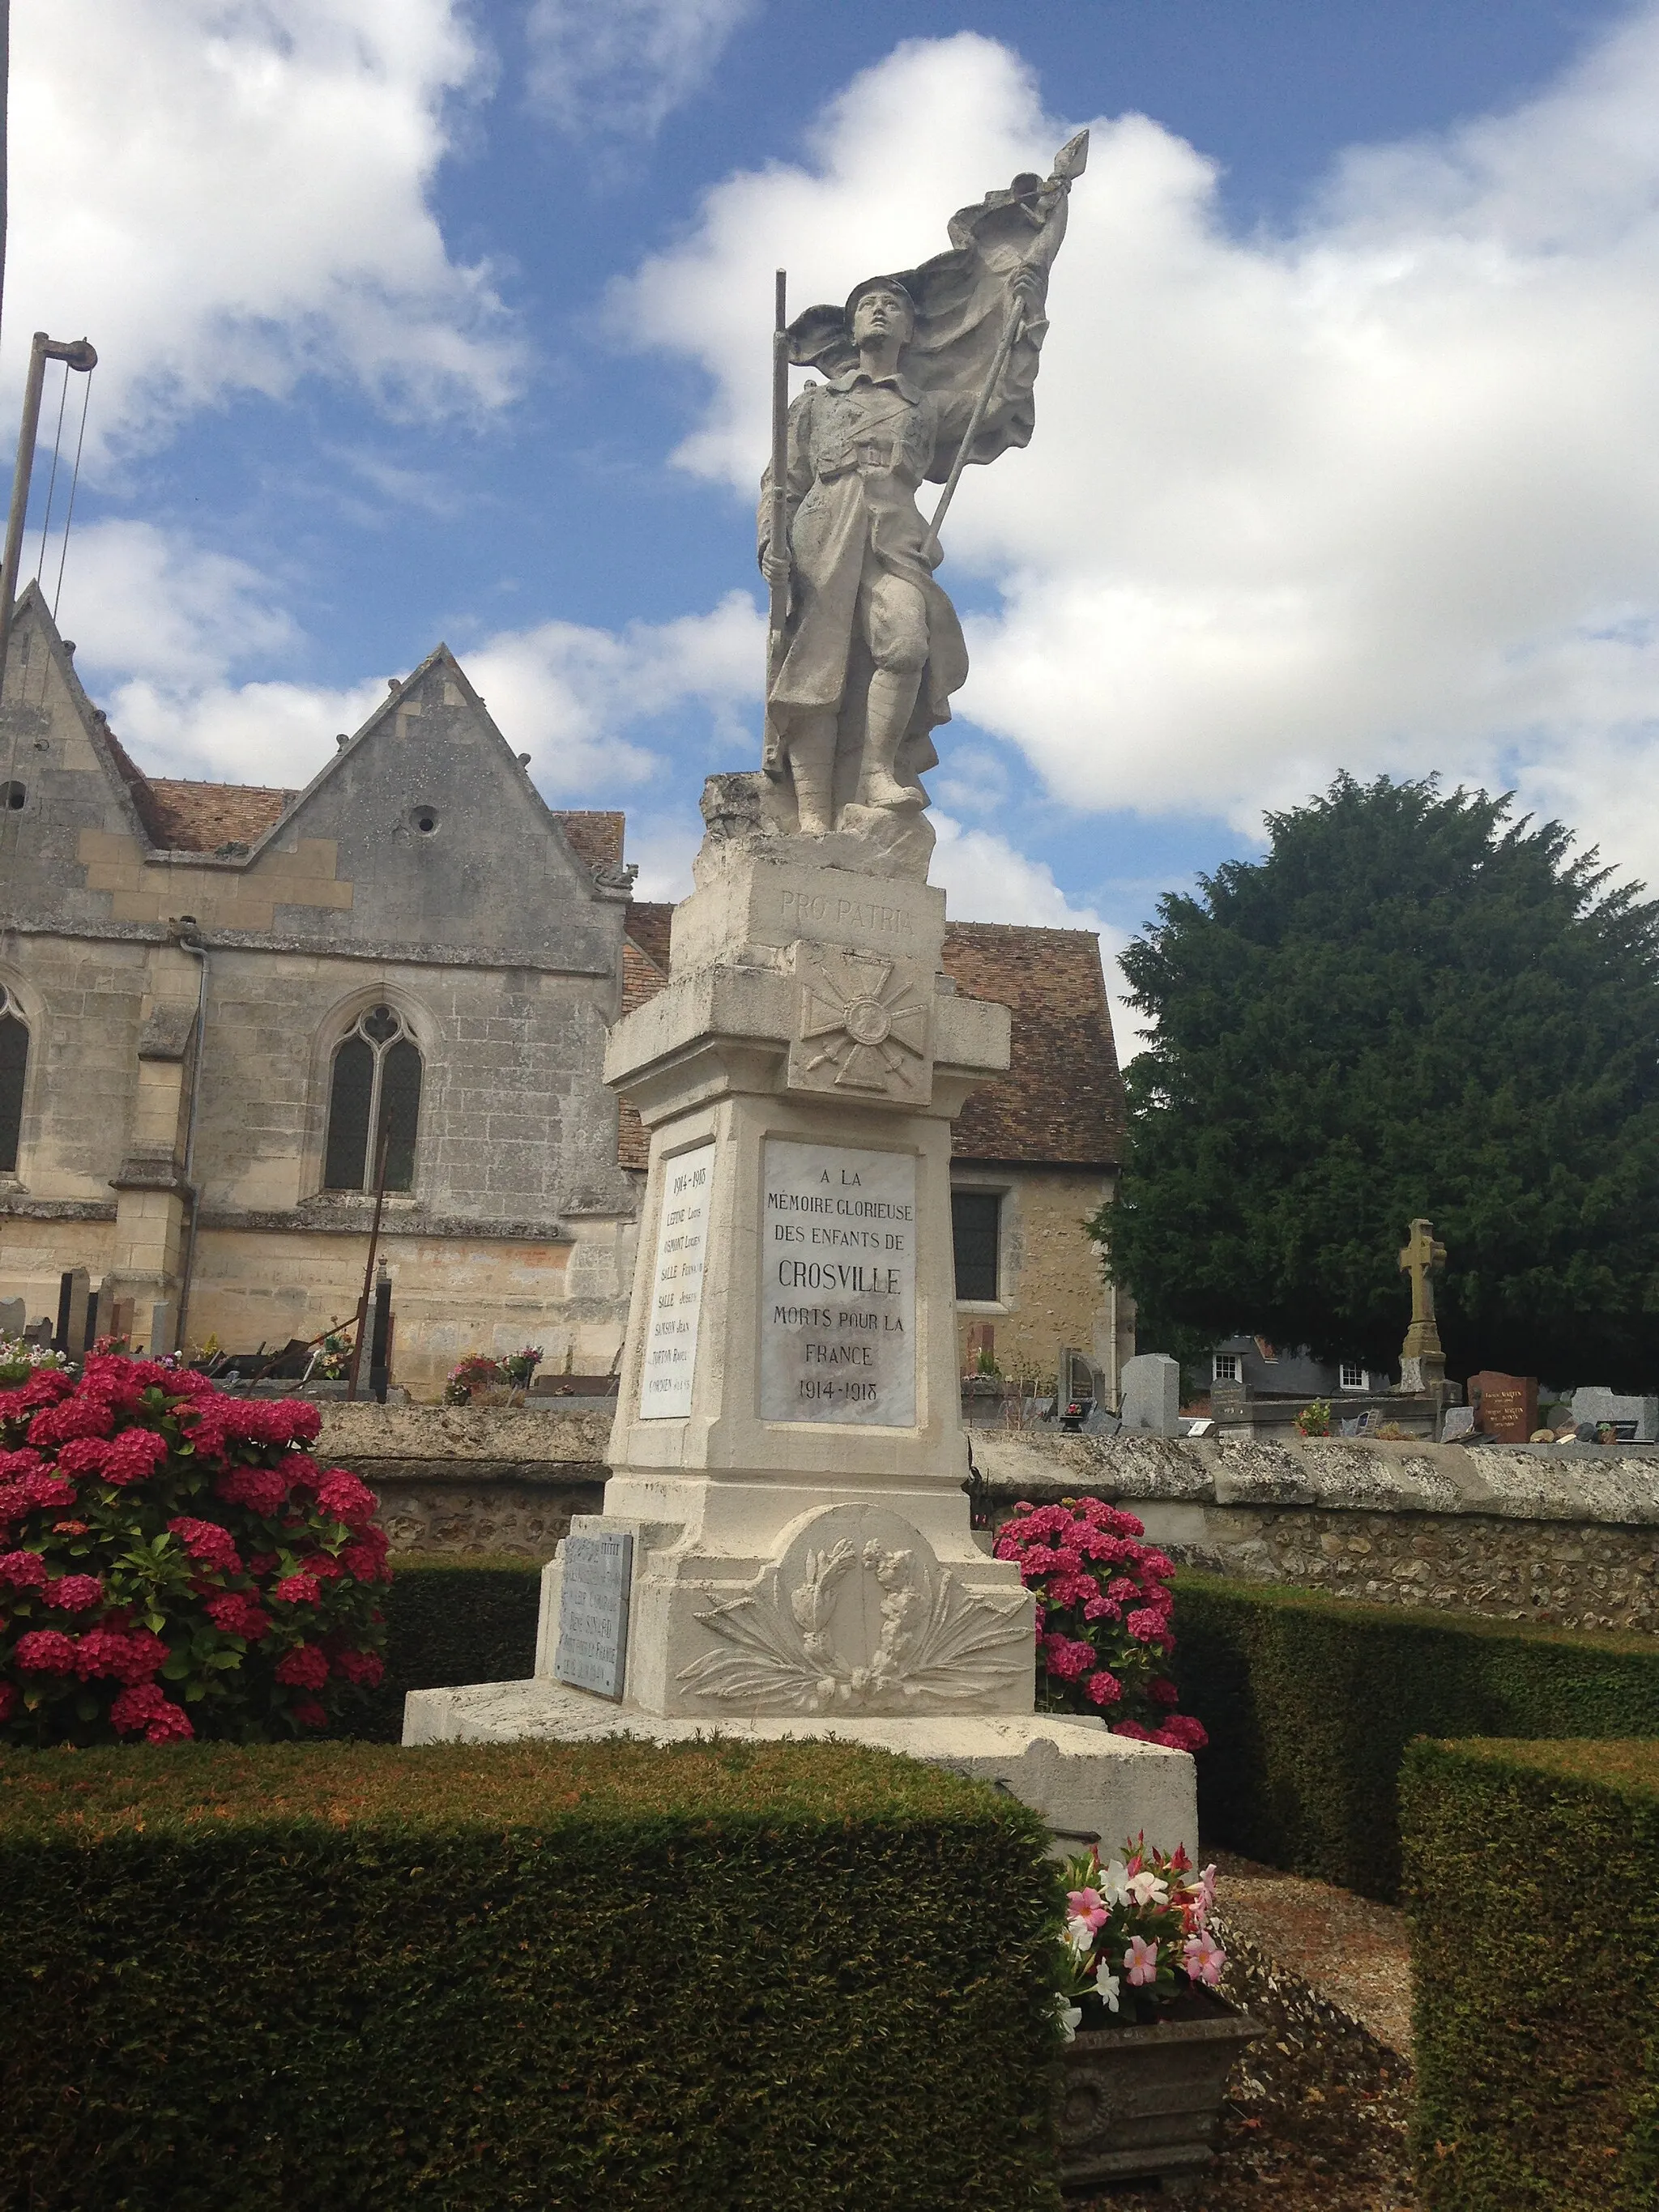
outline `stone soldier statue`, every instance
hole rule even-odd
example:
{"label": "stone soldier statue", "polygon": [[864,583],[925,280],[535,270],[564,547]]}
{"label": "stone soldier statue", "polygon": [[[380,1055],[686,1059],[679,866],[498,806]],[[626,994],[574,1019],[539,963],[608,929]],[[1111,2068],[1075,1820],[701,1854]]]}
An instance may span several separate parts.
{"label": "stone soldier statue", "polygon": [[[940,557],[937,532],[965,463],[986,463],[1030,438],[1048,271],[1064,234],[1070,185],[1086,159],[1086,132],[1062,149],[1047,180],[1026,173],[951,220],[951,249],[911,271],[874,276],[856,286],[843,307],[812,307],[787,326],[788,360],[823,372],[789,406],[783,437],[763,482],[759,535],[760,566],[775,589],[764,768],[781,789],[793,788],[796,828],[804,835],[896,830],[927,804],[919,775],[939,759],[929,732],[950,717],[950,696],[965,682],[969,659],[955,608],[933,576]],[[915,494],[927,479],[946,486],[931,524],[919,512]]]}

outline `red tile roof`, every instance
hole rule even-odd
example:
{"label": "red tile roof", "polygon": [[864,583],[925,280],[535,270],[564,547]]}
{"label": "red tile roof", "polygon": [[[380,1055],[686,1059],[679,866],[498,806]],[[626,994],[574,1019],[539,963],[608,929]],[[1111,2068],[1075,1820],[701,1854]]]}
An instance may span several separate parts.
{"label": "red tile roof", "polygon": [[589,866],[621,865],[623,856],[625,816],[621,811],[555,811],[555,817],[578,858]]}
{"label": "red tile roof", "polygon": [[[672,908],[635,902],[629,907],[623,946],[622,1013],[627,1014],[654,997],[668,981],[667,936]],[[648,1138],[635,1108],[623,1101],[618,1105],[617,1163],[624,1168],[644,1170],[648,1167]]]}
{"label": "red tile roof", "polygon": [[1091,932],[976,923],[947,925],[944,967],[963,996],[1006,1004],[1012,1012],[1012,1064],[1008,1075],[979,1086],[969,1097],[954,1126],[953,1154],[961,1158],[1107,1167],[1121,1162],[1126,1119],[1124,1089],[1116,1056],[1097,937]]}
{"label": "red tile roof", "polygon": [[298,793],[295,790],[147,776],[132,793],[152,843],[160,849],[212,854],[230,844],[250,848],[276,822]]}
{"label": "red tile roof", "polygon": [[671,928],[674,909],[672,903],[631,901],[626,921],[627,935],[649,958],[666,979],[669,967]]}

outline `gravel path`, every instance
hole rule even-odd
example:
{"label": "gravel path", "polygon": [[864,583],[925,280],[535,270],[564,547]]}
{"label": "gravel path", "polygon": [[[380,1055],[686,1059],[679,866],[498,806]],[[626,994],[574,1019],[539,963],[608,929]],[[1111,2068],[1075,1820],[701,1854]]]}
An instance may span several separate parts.
{"label": "gravel path", "polygon": [[[1268,2032],[1244,2054],[1231,2079],[1217,2165],[1182,2202],[1196,2212],[1419,2212],[1407,2142],[1411,2089],[1408,1955],[1402,1915],[1340,1890],[1220,1854],[1217,1924],[1231,1959],[1224,1992],[1245,2006]],[[1134,2184],[1071,2202],[1074,2212],[1167,2212],[1174,2198]]]}

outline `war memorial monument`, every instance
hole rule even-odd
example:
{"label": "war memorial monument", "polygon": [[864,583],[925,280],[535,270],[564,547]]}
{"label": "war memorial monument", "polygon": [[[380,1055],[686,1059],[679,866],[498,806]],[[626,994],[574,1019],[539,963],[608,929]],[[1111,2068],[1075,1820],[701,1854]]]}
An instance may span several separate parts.
{"label": "war memorial monument", "polygon": [[[957,996],[941,972],[946,898],[927,878],[933,841],[921,779],[969,664],[957,613],[936,581],[939,529],[962,472],[1030,439],[1048,283],[1087,136],[1063,149],[1047,179],[1024,174],[951,219],[949,251],[786,322],[780,282],[772,462],[762,485],[758,552],[773,599],[763,769],[710,778],[694,891],[673,914],[669,986],[611,1030],[605,1074],[651,1133],[648,1184],[602,1515],[579,1518],[545,1574],[534,1679],[419,1692],[407,1699],[404,1741],[835,1735],[945,1764],[1005,1784],[1063,1832],[1196,1844],[1194,1767],[1187,1753],[1114,1735],[1098,1718],[1034,1712],[1034,1601],[1012,1565],[989,1557],[970,1528],[956,1342],[950,1189],[951,1121],[975,1085],[1008,1067],[1006,1009]],[[788,405],[787,366],[817,373]],[[930,520],[916,503],[926,483],[945,487]]]}

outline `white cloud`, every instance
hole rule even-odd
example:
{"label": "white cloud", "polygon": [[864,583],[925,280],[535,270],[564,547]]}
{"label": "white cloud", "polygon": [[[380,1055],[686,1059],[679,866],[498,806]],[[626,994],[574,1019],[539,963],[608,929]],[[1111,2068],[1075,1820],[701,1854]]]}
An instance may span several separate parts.
{"label": "white cloud", "polygon": [[143,678],[118,684],[109,696],[111,720],[124,744],[147,772],[302,789],[334,750],[334,733],[354,732],[386,694],[384,679],[342,689],[277,682],[255,682],[237,685],[222,680],[182,690]]}
{"label": "white cloud", "polygon": [[[88,687],[106,703],[114,726],[149,769],[217,779],[303,785],[327,759],[337,732],[355,730],[385,693],[385,676],[341,687],[238,678],[239,672],[298,649],[300,636],[267,580],[249,566],[149,525],[111,520],[76,534],[65,587],[62,628],[84,640],[76,654]],[[705,614],[613,631],[556,621],[495,634],[462,657],[470,678],[514,749],[532,753],[531,773],[550,799],[576,799],[641,785],[663,766],[648,747],[653,726],[690,708],[708,715],[721,747],[749,743],[738,712],[759,696],[765,625],[753,599],[734,591]]]}
{"label": "white cloud", "polygon": [[[64,632],[82,637],[79,656],[82,669],[159,682],[171,689],[196,687],[219,678],[239,662],[294,647],[298,633],[258,571],[239,559],[205,550],[147,523],[112,520],[76,530],[70,543],[60,611]],[[48,557],[48,589],[55,570]]]}
{"label": "white cloud", "polygon": [[[1626,21],[1546,97],[1427,142],[1351,154],[1302,226],[1285,238],[1226,234],[1210,161],[1144,116],[1099,122],[1054,282],[1033,446],[968,477],[951,514],[944,581],[969,567],[1000,587],[1001,611],[968,623],[974,665],[962,713],[1023,748],[1054,793],[1076,806],[1224,815],[1243,829],[1345,768],[1519,782],[1524,802],[1552,805],[1622,861],[1659,869],[1659,808],[1631,810],[1659,762],[1659,8]],[[636,341],[694,356],[713,385],[704,417],[676,458],[750,494],[766,448],[766,314],[773,264],[790,266],[794,304],[839,296],[856,276],[939,250],[950,210],[1049,155],[1078,119],[1043,116],[1029,72],[1007,50],[967,34],[900,47],[824,110],[802,163],[731,177],[707,197],[691,233],[617,289],[613,311]]]}
{"label": "white cloud", "polygon": [[668,115],[702,88],[734,30],[755,14],[762,0],[534,0],[526,26],[531,60],[529,89],[532,104],[573,138],[603,133],[654,135]]}
{"label": "white cloud", "polygon": [[630,812],[628,826],[627,858],[639,866],[635,894],[640,900],[677,903],[693,889],[692,865],[701,842],[701,828],[683,810],[666,817],[638,817]]}
{"label": "white cloud", "polygon": [[764,664],[764,622],[752,599],[734,591],[706,615],[681,617],[661,624],[635,623],[618,632],[555,621],[493,637],[464,656],[467,671],[498,724],[519,748],[532,752],[532,774],[548,793],[571,796],[618,784],[639,785],[659,766],[650,752],[628,742],[621,733],[694,704],[709,712],[723,743],[748,743],[736,713],[759,694]]}
{"label": "white cloud", "polygon": [[1044,862],[1030,859],[994,832],[964,827],[948,815],[934,811],[929,815],[938,838],[929,878],[945,887],[951,920],[1091,931],[1099,937],[1119,1062],[1125,1063],[1144,1045],[1146,1031],[1139,1018],[1127,1004],[1118,956],[1128,940],[1128,933],[1105,922],[1091,907],[1073,907]]}
{"label": "white cloud", "polygon": [[945,888],[952,920],[1100,931],[1103,925],[1092,908],[1073,907],[1046,863],[1027,858],[999,835],[981,829],[965,828],[948,815],[933,810],[928,816],[938,838],[929,878]]}
{"label": "white cloud", "polygon": [[30,329],[91,337],[101,356],[92,404],[92,440],[154,439],[184,411],[246,389],[281,396],[307,370],[355,380],[395,412],[495,406],[514,389],[520,358],[487,270],[452,260],[429,205],[431,181],[447,144],[445,104],[478,85],[485,63],[457,0],[52,0],[13,11],[10,234],[6,296],[7,365],[14,382]]}

